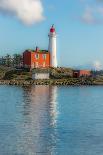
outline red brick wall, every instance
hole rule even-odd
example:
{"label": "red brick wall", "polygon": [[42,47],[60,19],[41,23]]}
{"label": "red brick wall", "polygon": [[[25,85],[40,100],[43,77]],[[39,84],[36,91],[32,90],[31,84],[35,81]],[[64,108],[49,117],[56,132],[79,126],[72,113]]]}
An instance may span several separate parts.
{"label": "red brick wall", "polygon": [[[23,63],[25,68],[26,64],[29,68],[33,68],[37,67],[39,68],[42,67],[40,68],[45,67],[43,68],[48,67],[50,66],[50,53],[48,52],[33,52],[25,51],[23,54]],[[43,56],[45,54],[46,56],[45,60]],[[39,56],[37,60],[36,55],[38,55]]]}
{"label": "red brick wall", "polygon": [[29,67],[30,69],[31,63],[31,52],[27,51],[26,50],[23,54],[23,66],[25,67]]}
{"label": "red brick wall", "polygon": [[91,75],[91,71],[87,70],[74,70],[73,73],[73,77],[77,78],[83,76],[90,76]]}
{"label": "red brick wall", "polygon": [[74,78],[78,78],[80,74],[79,71],[73,71],[73,76]]}
{"label": "red brick wall", "polygon": [[[50,65],[50,54],[49,53],[45,53],[35,52],[33,57],[32,55],[32,65],[34,63],[37,68],[37,64],[38,62],[38,67],[49,67]],[[46,59],[43,58],[44,53],[46,56]],[[36,55],[39,55],[39,58],[37,60]]]}
{"label": "red brick wall", "polygon": [[88,70],[80,70],[80,76],[90,76],[91,74],[92,73]]}

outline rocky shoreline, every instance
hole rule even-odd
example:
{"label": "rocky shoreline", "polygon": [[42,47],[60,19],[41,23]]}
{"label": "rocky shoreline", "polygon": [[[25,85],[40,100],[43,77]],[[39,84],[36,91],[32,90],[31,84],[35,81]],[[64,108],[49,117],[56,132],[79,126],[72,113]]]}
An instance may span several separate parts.
{"label": "rocky shoreline", "polygon": [[73,75],[73,70],[69,68],[50,68],[45,70],[43,69],[34,69],[33,72],[49,72],[50,74],[50,79],[43,80],[37,79],[39,80],[32,80],[32,71],[21,70],[17,70],[13,69],[9,70],[8,68],[2,68],[1,66],[0,73],[0,85],[12,85],[23,86],[40,85],[55,85],[74,86],[91,85],[103,85],[103,73],[101,72],[97,73],[99,74],[94,74],[92,73],[93,76],[88,77],[84,77],[74,78]]}
{"label": "rocky shoreline", "polygon": [[97,81],[94,79],[89,79],[91,78],[87,79],[82,79],[84,78],[80,79],[76,79],[70,78],[72,79],[57,79],[41,80],[0,80],[0,85],[12,85],[23,86],[38,85],[60,85],[60,86],[62,85],[67,86],[65,85],[75,86],[90,85],[103,85],[103,81]]}

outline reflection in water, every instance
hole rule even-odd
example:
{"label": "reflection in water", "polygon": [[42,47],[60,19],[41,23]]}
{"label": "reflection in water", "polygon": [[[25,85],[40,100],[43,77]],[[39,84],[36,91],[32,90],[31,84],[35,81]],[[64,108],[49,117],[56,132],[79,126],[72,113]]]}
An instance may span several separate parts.
{"label": "reflection in water", "polygon": [[71,87],[35,86],[27,88],[23,88],[11,86],[0,86],[0,155],[102,155],[103,153],[103,87]]}
{"label": "reflection in water", "polygon": [[19,129],[19,136],[17,142],[17,148],[18,146],[17,152],[20,154],[24,153],[25,154],[30,154],[30,155],[35,153],[38,154],[43,154],[48,155],[52,153],[54,144],[56,140],[54,127],[56,124],[57,110],[56,105],[57,91],[57,87],[43,86],[35,86],[33,87],[28,89],[26,88],[23,93],[24,100],[22,112],[22,123],[21,121],[18,127]]}
{"label": "reflection in water", "polygon": [[52,87],[50,90],[50,94],[51,92],[50,97],[50,115],[51,121],[51,125],[56,126],[57,117],[58,113],[57,106],[57,87]]}

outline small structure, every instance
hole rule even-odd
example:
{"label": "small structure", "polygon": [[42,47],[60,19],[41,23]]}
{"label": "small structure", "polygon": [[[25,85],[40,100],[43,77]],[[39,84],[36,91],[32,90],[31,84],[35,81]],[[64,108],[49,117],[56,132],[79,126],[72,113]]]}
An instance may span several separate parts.
{"label": "small structure", "polygon": [[89,70],[73,70],[73,77],[76,78],[83,77],[87,77],[91,76],[91,71]]}
{"label": "small structure", "polygon": [[41,69],[43,70],[37,69],[39,70],[35,69],[32,71],[32,78],[33,80],[42,79],[49,79],[50,77],[50,75],[49,70]]}

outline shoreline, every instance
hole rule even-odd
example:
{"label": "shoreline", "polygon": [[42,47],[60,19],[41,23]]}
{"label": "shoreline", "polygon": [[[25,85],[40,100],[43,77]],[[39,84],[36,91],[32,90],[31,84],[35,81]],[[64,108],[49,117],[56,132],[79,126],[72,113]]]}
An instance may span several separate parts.
{"label": "shoreline", "polygon": [[[73,77],[73,70],[69,68],[56,68],[42,69],[34,69],[33,71],[21,70],[12,69],[10,70],[7,68],[2,68],[1,66],[0,73],[0,85],[12,85],[23,86],[40,85],[47,85],[68,86],[94,86],[99,85],[103,86],[103,73],[99,73],[97,74],[95,73],[91,76],[82,76],[77,78]],[[49,73],[49,79],[34,79],[32,78],[34,73]]]}
{"label": "shoreline", "polygon": [[0,80],[0,85],[9,85],[24,86],[39,85],[50,85],[65,86],[101,86],[99,85],[103,86],[103,82],[89,81],[85,79],[86,80],[78,79],[51,79],[47,80]]}

